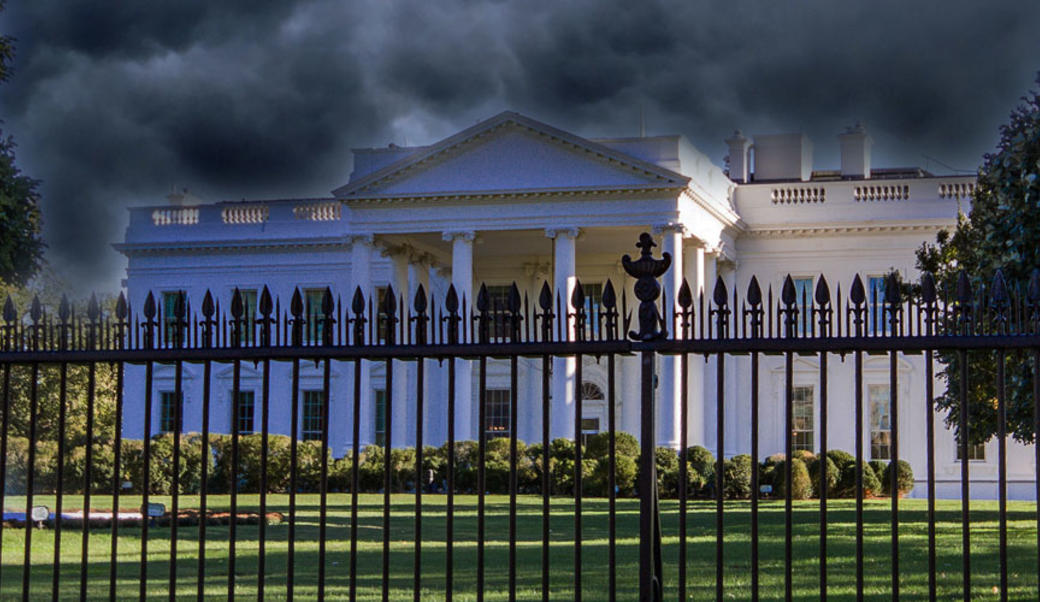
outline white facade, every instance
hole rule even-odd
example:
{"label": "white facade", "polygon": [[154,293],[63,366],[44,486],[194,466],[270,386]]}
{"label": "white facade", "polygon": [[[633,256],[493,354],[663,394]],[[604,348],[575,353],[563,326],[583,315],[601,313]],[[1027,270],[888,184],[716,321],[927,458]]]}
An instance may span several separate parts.
{"label": "white facade", "polygon": [[[297,286],[303,291],[330,288],[347,302],[356,286],[370,297],[386,284],[411,296],[420,283],[439,300],[450,283],[470,301],[477,285],[518,285],[533,301],[545,279],[567,300],[577,281],[594,286],[609,280],[633,296],[619,260],[643,231],[653,231],[662,250],[671,252],[674,264],[662,282],[673,296],[684,276],[698,291],[711,286],[717,275],[742,292],[752,275],[777,292],[787,273],[811,287],[821,273],[844,290],[857,272],[866,282],[894,270],[915,279],[914,250],[941,229],[953,227],[960,205],[969,201],[974,177],[934,177],[919,170],[871,169],[869,135],[858,125],[841,135],[842,169],[824,172],[812,170],[812,145],[802,134],[730,138],[730,176],[680,136],[589,140],[508,111],[435,144],[421,147],[355,150],[354,173],[328,198],[134,208],[124,243],[116,246],[129,258],[127,288],[131,305],[140,308],[149,290],[157,295],[183,290],[196,308],[207,290],[226,301],[235,287],[254,292],[265,286],[285,305]],[[905,356],[899,363],[900,457],[912,463],[918,483],[913,495],[924,495],[925,368],[919,356]],[[727,358],[725,436],[727,456],[750,451],[750,360],[740,356]],[[689,441],[716,450],[715,360],[689,362]],[[783,450],[783,358],[765,356],[760,364],[760,449],[763,457]],[[831,358],[829,366],[829,447],[854,451],[852,359]],[[541,440],[541,361],[521,359],[518,390],[520,410],[509,422],[523,441]],[[331,375],[330,440],[337,457],[351,446],[353,365],[334,362]],[[659,358],[658,444],[678,447],[681,372],[677,357]],[[802,443],[819,449],[819,360],[799,358],[794,376],[802,410]],[[575,359],[556,358],[552,370],[552,437],[573,437]],[[393,446],[413,445],[415,440],[414,364],[394,374]],[[425,442],[439,445],[446,437],[446,368],[427,360]],[[620,358],[616,381],[620,429],[639,434],[639,372],[636,358]],[[477,373],[471,361],[457,361],[456,439],[475,439]],[[363,362],[360,443],[376,441],[383,364]],[[960,489],[954,437],[936,417],[938,494],[953,497]],[[289,434],[290,365],[272,364],[271,431]],[[1031,497],[1034,471],[1031,449],[1009,442],[1009,496]],[[214,370],[211,422],[213,432],[229,432],[232,418],[230,365]],[[185,367],[183,430],[201,430],[202,367]],[[127,376],[125,436],[143,436],[143,378],[136,367]],[[880,400],[888,394],[888,357],[867,357],[864,366],[865,412],[871,413],[870,394]],[[981,460],[972,462],[973,492],[986,498],[996,496],[996,443],[990,442]],[[158,367],[153,392],[153,431],[162,428],[161,393],[172,391],[173,367]],[[261,371],[243,363],[241,391],[255,391],[255,429],[259,431]],[[606,401],[589,399],[581,408],[590,430],[606,428]],[[582,380],[606,392],[606,365],[586,358]],[[489,361],[488,389],[509,389],[508,362]],[[301,391],[322,390],[322,371],[303,361]],[[870,443],[885,440],[867,415],[864,450],[884,455]]]}

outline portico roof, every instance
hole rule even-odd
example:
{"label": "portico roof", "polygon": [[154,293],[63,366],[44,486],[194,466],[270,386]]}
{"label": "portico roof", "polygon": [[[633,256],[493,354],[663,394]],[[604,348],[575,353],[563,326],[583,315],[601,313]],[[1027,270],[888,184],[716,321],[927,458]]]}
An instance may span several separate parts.
{"label": "portico roof", "polygon": [[679,173],[512,111],[506,111],[429,146],[419,148],[414,152],[371,173],[365,174],[333,191],[334,196],[343,200],[357,199],[417,197],[445,194],[453,195],[510,191],[551,191],[639,189],[684,189],[691,179]]}

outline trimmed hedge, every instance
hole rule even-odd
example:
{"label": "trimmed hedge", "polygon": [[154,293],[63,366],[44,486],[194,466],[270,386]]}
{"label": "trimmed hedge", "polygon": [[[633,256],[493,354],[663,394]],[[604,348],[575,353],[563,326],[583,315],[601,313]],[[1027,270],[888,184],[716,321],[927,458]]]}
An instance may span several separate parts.
{"label": "trimmed hedge", "polygon": [[[208,469],[207,490],[213,494],[229,493],[234,478],[241,493],[258,493],[264,474],[268,492],[285,493],[291,489],[291,439],[284,435],[269,434],[266,472],[261,464],[262,438],[260,434],[240,435],[237,470],[232,469],[232,436],[221,434],[210,435],[208,458],[203,458],[201,434],[183,433],[180,439],[179,491],[190,495],[200,492],[203,463]],[[116,481],[124,493],[141,494],[144,486],[144,441],[123,439],[120,472],[114,480],[115,455],[111,441],[94,441],[89,488],[95,493],[110,493]],[[417,476],[415,448],[392,449],[390,455],[390,487],[393,492],[409,492],[420,486],[433,493],[447,490],[448,449],[446,445],[424,447],[422,469]],[[583,451],[582,471],[583,495],[601,497],[610,494],[609,434],[592,435]],[[551,495],[574,496],[575,442],[557,438],[549,444],[549,480]],[[694,446],[686,450],[688,495],[692,498],[715,498],[716,459],[706,447]],[[638,495],[639,443],[631,434],[616,434],[615,488],[618,496]],[[155,436],[150,443],[149,487],[152,494],[171,494],[173,482],[173,435],[168,433]],[[485,492],[503,494],[509,492],[510,466],[510,441],[506,438],[488,439],[485,452]],[[520,493],[541,494],[544,462],[542,445],[517,442],[517,488]],[[318,492],[321,485],[322,447],[319,441],[297,441],[296,489],[300,492]],[[362,492],[381,492],[385,485],[385,448],[370,444],[360,451],[357,469],[358,490]],[[455,442],[455,488],[458,493],[477,493],[478,487],[479,448],[475,440]],[[855,459],[845,451],[828,451],[828,497],[853,497],[855,493]],[[58,488],[57,468],[58,442],[43,440],[35,444],[34,487],[36,493],[55,493]],[[738,455],[723,462],[723,495],[729,499],[748,499],[751,495],[751,456]],[[819,497],[819,459],[808,451],[798,451],[793,461],[793,498]],[[25,493],[29,448],[27,438],[11,436],[8,440],[6,494]],[[674,449],[659,446],[655,451],[659,493],[665,498],[678,496],[681,455]],[[80,445],[66,449],[62,480],[65,493],[82,493],[86,474],[86,446]],[[328,491],[349,492],[355,472],[351,453],[337,459],[326,449]],[[773,485],[773,497],[784,497],[784,455],[775,453],[760,464],[760,483]],[[879,476],[869,463],[864,463],[864,488],[867,496],[888,495],[888,463]],[[904,495],[914,486],[910,464],[900,461],[899,492]]]}

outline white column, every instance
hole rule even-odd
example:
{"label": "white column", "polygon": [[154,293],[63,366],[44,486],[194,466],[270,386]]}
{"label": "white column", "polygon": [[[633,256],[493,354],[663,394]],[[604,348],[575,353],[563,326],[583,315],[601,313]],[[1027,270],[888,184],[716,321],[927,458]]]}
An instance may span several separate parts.
{"label": "white column", "polygon": [[[415,425],[413,404],[415,403],[415,396],[410,394],[410,386],[413,381],[410,377],[414,367],[409,362],[393,361],[394,376],[393,389],[392,436],[391,445],[396,448],[403,448],[414,442]],[[398,305],[397,320],[407,320],[407,309],[411,304],[412,294],[409,288],[409,257],[407,250],[391,254],[393,269],[392,285]],[[394,325],[395,330],[400,333],[400,325]],[[403,301],[405,312],[400,309]]]}
{"label": "white column", "polygon": [[[553,281],[555,295],[559,300],[559,310],[561,315],[557,316],[557,320],[565,320],[571,297],[577,281],[575,264],[576,256],[575,242],[581,232],[578,227],[546,228],[546,236],[554,240]],[[550,430],[552,438],[574,438],[574,392],[576,369],[576,360],[572,356],[562,358],[553,358],[552,393],[552,405]],[[567,340],[573,340],[574,336],[573,324],[569,324],[565,334]],[[554,299],[553,312],[558,310]]]}
{"label": "white column", "polygon": [[[688,438],[688,445],[704,445],[704,401],[705,397],[704,368],[704,362],[697,358],[691,357],[687,363],[688,393],[688,414],[687,418]],[[699,296],[704,289],[704,248],[698,241],[691,241],[686,245],[683,266],[684,275],[694,296],[694,308],[699,308],[698,302]]]}
{"label": "white column", "polygon": [[[433,295],[430,286],[431,261],[429,255],[413,253],[410,257],[409,266],[410,296],[406,304],[414,312],[414,298],[420,284],[426,295],[428,304]],[[429,360],[418,360],[423,363],[424,371],[423,391],[424,409],[422,419],[424,435],[424,445],[439,445],[441,441],[439,434],[431,429],[431,422],[428,418],[431,414],[431,392],[435,390],[430,385],[437,362]],[[414,383],[413,388],[418,385],[417,364],[410,370],[410,382]],[[410,441],[415,441],[416,431],[416,418],[413,413],[412,424],[409,431],[411,435]]]}
{"label": "white column", "polygon": [[[351,280],[347,300],[348,306],[352,302],[356,288],[360,288],[367,303],[371,297],[373,290],[371,279],[371,264],[373,256],[374,238],[372,234],[363,234],[350,237],[351,247]],[[374,439],[374,427],[375,423],[371,379],[371,362],[362,360],[361,365],[359,436],[361,444],[371,443]],[[353,414],[352,407],[348,413],[352,418]],[[353,424],[349,432],[353,433]]]}
{"label": "white column", "polygon": [[[461,302],[465,299],[467,312],[473,302],[473,244],[476,237],[474,231],[462,231],[458,232],[444,232],[442,236],[444,240],[452,243],[452,270],[451,281]],[[455,415],[454,420],[456,441],[471,440],[476,437],[475,420],[473,412],[472,361],[459,359],[456,361],[455,380]]]}
{"label": "white column", "polygon": [[[740,453],[744,438],[743,433],[748,432],[750,422],[744,422],[742,409],[745,403],[749,405],[749,398],[742,398],[738,394],[737,373],[748,374],[749,363],[745,370],[739,370],[746,360],[746,356],[728,356],[726,362],[725,382],[726,434],[726,456],[730,457]],[[728,260],[720,266],[719,270],[726,285],[731,305],[733,292],[736,285],[736,265],[732,260]],[[730,328],[732,333],[739,312],[738,308],[730,307]],[[750,436],[747,436],[748,446],[750,450]]]}
{"label": "white column", "polygon": [[[660,359],[660,371],[658,393],[658,420],[657,445],[679,448],[681,440],[681,390],[682,384],[681,361],[678,355],[662,355]],[[670,223],[653,227],[654,233],[660,237],[662,253],[671,254],[672,265],[662,278],[662,294],[664,298],[664,317],[670,337],[676,335],[677,322],[673,319],[677,294],[682,282],[683,274],[683,235],[684,227],[680,224]]]}

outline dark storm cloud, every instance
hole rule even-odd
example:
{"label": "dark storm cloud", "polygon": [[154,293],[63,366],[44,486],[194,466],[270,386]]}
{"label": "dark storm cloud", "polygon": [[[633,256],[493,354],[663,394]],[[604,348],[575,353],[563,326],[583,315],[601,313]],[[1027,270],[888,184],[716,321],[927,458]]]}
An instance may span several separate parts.
{"label": "dark storm cloud", "polygon": [[89,284],[111,281],[121,261],[107,246],[121,238],[126,204],[161,203],[171,186],[186,186],[205,199],[324,194],[349,178],[351,147],[397,143],[425,144],[508,107],[587,136],[637,135],[642,111],[650,133],[683,133],[718,162],[726,154],[721,140],[738,127],[749,133],[804,130],[815,140],[819,167],[835,166],[836,133],[857,120],[865,120],[875,138],[875,164],[922,164],[942,170],[930,157],[971,170],[996,141],[997,129],[1040,68],[1040,43],[1032,31],[1040,9],[1011,4],[874,2],[867,4],[803,3],[577,2],[267,1],[98,2],[39,0],[8,6],[2,30],[19,37],[15,76],[0,88],[5,131],[17,137],[21,167],[42,180],[50,261]]}

